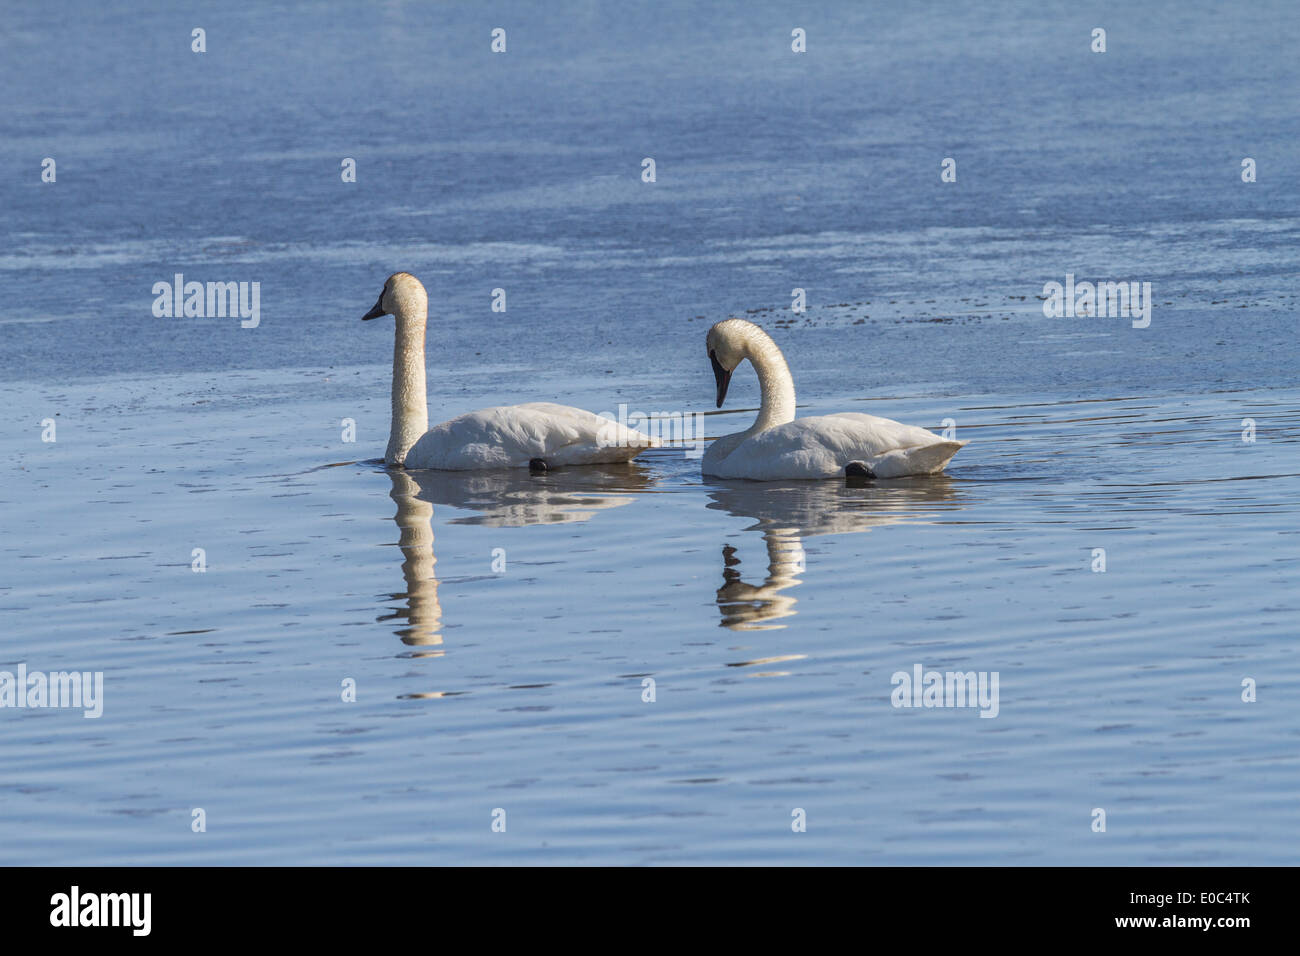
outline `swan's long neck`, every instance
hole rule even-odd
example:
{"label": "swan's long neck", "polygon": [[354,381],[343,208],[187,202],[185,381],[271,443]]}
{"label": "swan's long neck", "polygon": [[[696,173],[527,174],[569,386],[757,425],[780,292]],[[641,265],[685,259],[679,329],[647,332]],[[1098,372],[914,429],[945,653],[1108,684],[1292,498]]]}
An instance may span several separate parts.
{"label": "swan's long neck", "polygon": [[409,308],[395,313],[396,327],[392,391],[392,410],[390,436],[384,459],[388,464],[403,464],[407,453],[417,440],[428,431],[428,411],[426,393],[425,348],[425,333],[427,318],[427,305],[412,303]]}
{"label": "swan's long neck", "polygon": [[761,394],[761,407],[758,417],[747,433],[753,434],[794,420],[796,402],[794,384],[787,364],[777,345],[764,332],[749,339],[747,354],[755,368],[759,379]]}

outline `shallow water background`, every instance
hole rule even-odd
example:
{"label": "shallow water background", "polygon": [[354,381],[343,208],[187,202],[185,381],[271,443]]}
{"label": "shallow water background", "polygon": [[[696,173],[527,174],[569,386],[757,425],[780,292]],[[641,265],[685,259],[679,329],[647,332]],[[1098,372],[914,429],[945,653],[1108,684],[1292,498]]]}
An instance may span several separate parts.
{"label": "shallow water background", "polygon": [[[1277,2],[1238,17],[1209,5],[1023,4],[997,12],[932,4],[882,12],[831,4],[814,14],[773,5],[680,6],[386,5],[363,15],[329,3],[240,11],[74,5],[79,55],[58,58],[63,22],[39,10],[13,11],[0,26],[0,219],[10,240],[0,252],[0,668],[103,670],[105,713],[0,709],[0,863],[1294,863],[1300,766],[1297,572],[1300,568],[1300,388],[1296,388],[1298,7]],[[803,414],[867,411],[971,438],[943,479],[843,485],[705,482],[681,448],[654,452],[632,466],[529,477],[385,473],[392,325],[358,320],[395,269],[414,271],[430,288],[429,392],[434,420],[500,401],[557,400],[601,411],[706,412],[710,437],[746,427],[759,394],[751,372],[738,372],[727,408],[715,415],[703,334],[713,320],[743,314],[770,329],[792,364]],[[1151,281],[1157,303],[1147,330],[1110,318],[1044,319],[1038,295],[1069,272],[1082,279]],[[262,321],[153,318],[151,285],[177,272],[197,280],[260,281]],[[914,666],[1000,672],[1000,711],[892,708],[890,677]],[[809,53],[790,54],[791,27],[808,29]],[[508,29],[508,53],[487,52],[492,27]],[[1108,28],[1108,53],[1087,51],[1096,25]],[[358,159],[358,183],[339,182],[343,156]],[[58,183],[39,182],[42,157],[57,158]],[[207,29],[208,53],[189,52],[192,27]],[[492,288],[508,289],[508,313],[490,312]],[[1242,156],[1259,163],[1259,182],[1240,182]],[[788,311],[793,287],[807,289],[808,312]],[[640,182],[642,157],[656,157],[658,182]],[[939,160],[952,156],[959,181],[940,183]],[[1241,702],[1242,679],[1258,681],[1258,702]],[[1093,808],[1107,809],[1107,833],[1091,832]],[[207,811],[207,833],[190,832],[193,808]],[[791,833],[792,809],[807,811],[807,833]]]}

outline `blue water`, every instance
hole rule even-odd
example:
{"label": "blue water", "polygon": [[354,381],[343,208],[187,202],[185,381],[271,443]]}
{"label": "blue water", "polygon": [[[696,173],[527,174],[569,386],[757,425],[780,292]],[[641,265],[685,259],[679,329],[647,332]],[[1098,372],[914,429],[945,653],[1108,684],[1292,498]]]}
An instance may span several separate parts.
{"label": "blue water", "polygon": [[[9,239],[0,255],[0,669],[103,671],[105,712],[0,708],[0,863],[1294,863],[1298,844],[1300,407],[1295,340],[1300,8],[1279,1],[1242,11],[1176,3],[905,7],[676,4],[287,6],[12,9],[0,21],[0,220]],[[553,399],[598,411],[705,412],[710,437],[747,426],[759,392],[744,369],[719,414],[702,337],[711,322],[736,314],[764,324],[790,360],[802,415],[862,410],[970,438],[943,478],[868,484],[707,482],[681,448],[663,448],[626,467],[525,476],[388,473],[375,463],[387,440],[392,325],[360,322],[388,273],[411,270],[430,287],[429,396],[434,421],[491,403]],[[229,318],[155,318],[151,288],[179,272],[194,280],[260,282],[260,325]],[[890,675],[914,667],[999,673],[1000,710],[894,708]],[[1043,316],[1043,285],[1066,278],[1152,283],[1152,322]],[[790,52],[793,27],[807,30],[808,53]],[[1088,50],[1095,26],[1107,29],[1107,53]],[[206,29],[207,53],[190,52],[192,28]],[[507,29],[507,53],[488,50],[496,26]],[[357,183],[340,181],[342,158],[357,160]]]}

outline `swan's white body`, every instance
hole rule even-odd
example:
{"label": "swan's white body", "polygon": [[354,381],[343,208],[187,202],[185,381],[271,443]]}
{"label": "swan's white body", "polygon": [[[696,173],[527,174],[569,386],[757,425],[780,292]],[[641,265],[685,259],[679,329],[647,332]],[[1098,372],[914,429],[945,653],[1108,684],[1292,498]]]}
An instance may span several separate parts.
{"label": "swan's white body", "polygon": [[844,413],[796,419],[794,384],[779,348],[761,328],[744,320],[730,319],[715,325],[709,332],[708,345],[718,378],[720,406],[732,370],[747,358],[756,366],[763,400],[759,416],[748,430],[718,438],[704,453],[701,470],[708,476],[766,481],[792,479],[843,478],[850,463],[862,464],[877,478],[938,474],[967,442],[947,440],[923,428],[861,413]]}
{"label": "swan's white body", "polygon": [[630,460],[653,443],[651,438],[593,413],[578,408],[551,403],[532,403],[476,410],[432,427],[417,440],[404,457],[404,467],[465,470],[527,467],[532,460],[540,458],[552,466],[583,465]]}
{"label": "swan's white body", "polygon": [[717,440],[703,456],[703,473],[716,477],[764,480],[843,478],[849,463],[862,462],[878,479],[940,473],[965,442],[947,441],[923,428],[861,413],[843,413],[799,419],[755,433],[742,433]]}
{"label": "swan's white body", "polygon": [[391,428],[384,462],[414,469],[473,470],[526,467],[539,458],[549,466],[578,465],[628,461],[659,441],[607,418],[573,407],[549,403],[498,406],[471,412],[429,428],[425,376],[425,332],[427,321],[427,293],[419,280],[407,273],[398,273],[388,278],[376,306],[364,318],[392,314],[396,319]]}

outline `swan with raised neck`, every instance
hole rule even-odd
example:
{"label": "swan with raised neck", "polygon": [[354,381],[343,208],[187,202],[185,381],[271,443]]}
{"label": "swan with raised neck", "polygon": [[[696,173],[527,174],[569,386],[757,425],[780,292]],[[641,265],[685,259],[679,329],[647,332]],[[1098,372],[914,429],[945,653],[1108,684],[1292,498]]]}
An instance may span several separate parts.
{"label": "swan with raised neck", "polygon": [[734,370],[747,359],[754,365],[760,383],[761,405],[757,418],[746,431],[720,437],[709,446],[702,459],[702,472],[713,477],[770,480],[817,478],[888,478],[939,473],[966,441],[951,441],[919,427],[860,413],[846,413],[795,419],[795,384],[779,347],[765,331],[747,320],[733,318],[716,323],[707,333],[706,348],[715,375],[717,408],[723,405]]}
{"label": "swan with raised neck", "polygon": [[427,320],[427,293],[421,282],[409,273],[398,272],[388,278],[375,305],[362,319],[369,320],[385,315],[393,315],[396,326],[392,380],[390,437],[385,453],[385,463],[403,465],[408,450],[428,431],[428,410],[426,392],[425,343]]}
{"label": "swan with raised neck", "polygon": [[393,365],[390,434],[384,458],[388,465],[422,469],[469,470],[526,467],[545,472],[549,467],[629,461],[646,448],[659,444],[658,440],[606,418],[577,408],[551,403],[532,403],[484,408],[429,428],[426,386],[425,343],[429,299],[422,283],[412,274],[398,271],[387,279],[374,307],[362,317],[365,321],[392,314],[396,324]]}

